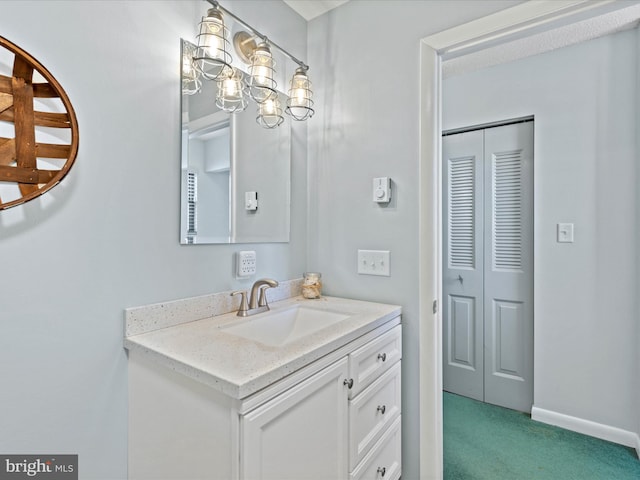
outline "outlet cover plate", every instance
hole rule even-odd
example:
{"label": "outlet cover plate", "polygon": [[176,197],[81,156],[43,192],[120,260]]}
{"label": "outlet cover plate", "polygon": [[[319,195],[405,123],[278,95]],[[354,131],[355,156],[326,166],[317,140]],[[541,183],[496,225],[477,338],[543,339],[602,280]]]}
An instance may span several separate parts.
{"label": "outlet cover plate", "polygon": [[384,250],[385,251],[377,250],[358,250],[358,268],[357,270],[358,274],[384,276],[390,276],[390,251]]}
{"label": "outlet cover plate", "polygon": [[249,277],[256,274],[256,251],[241,251],[237,253],[237,271],[236,273],[237,277]]}

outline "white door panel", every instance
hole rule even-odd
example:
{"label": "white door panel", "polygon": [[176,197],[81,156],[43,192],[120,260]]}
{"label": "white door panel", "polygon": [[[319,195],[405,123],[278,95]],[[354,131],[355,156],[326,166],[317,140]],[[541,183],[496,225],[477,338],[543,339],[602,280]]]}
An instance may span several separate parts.
{"label": "white door panel", "polygon": [[533,396],[533,122],[527,122],[485,130],[485,184],[490,192],[485,198],[485,267],[484,271],[485,295],[485,401],[522,411],[530,412]]}
{"label": "white door panel", "polygon": [[522,411],[530,411],[533,395],[533,122],[528,122],[451,135],[443,137],[444,226],[443,251],[444,326],[443,351],[443,384],[445,390]]}
{"label": "white door panel", "polygon": [[443,179],[447,196],[443,202],[445,223],[443,251],[448,253],[443,264],[443,316],[444,322],[443,335],[443,379],[444,389],[483,401],[483,282],[482,224],[483,220],[483,131],[476,131],[443,138]]}

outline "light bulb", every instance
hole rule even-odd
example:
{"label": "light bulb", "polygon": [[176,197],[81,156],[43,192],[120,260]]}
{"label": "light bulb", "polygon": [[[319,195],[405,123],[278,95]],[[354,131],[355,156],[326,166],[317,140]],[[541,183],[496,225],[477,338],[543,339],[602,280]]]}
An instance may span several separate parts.
{"label": "light bulb", "polygon": [[293,94],[291,98],[292,102],[291,101],[292,106],[303,106],[305,105],[306,97],[306,93],[305,89],[301,88],[296,88],[298,89],[293,89]]}
{"label": "light bulb", "polygon": [[268,99],[265,103],[264,101],[264,108],[260,110],[265,114],[269,115],[270,114],[274,114],[276,109],[275,104],[275,103],[272,99]]}
{"label": "light bulb", "polygon": [[256,57],[254,63],[254,67],[252,72],[257,82],[261,85],[265,85],[270,72],[269,64],[271,63],[271,56],[263,53],[256,53]]}
{"label": "light bulb", "polygon": [[237,83],[233,78],[227,78],[222,82],[223,84],[223,91],[225,96],[229,97],[237,95],[238,92]]}

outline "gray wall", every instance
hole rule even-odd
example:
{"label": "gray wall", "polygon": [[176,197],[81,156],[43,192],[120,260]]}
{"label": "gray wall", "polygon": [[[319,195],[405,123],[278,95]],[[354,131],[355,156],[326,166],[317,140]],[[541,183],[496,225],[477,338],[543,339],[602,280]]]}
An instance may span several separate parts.
{"label": "gray wall", "polygon": [[[640,157],[640,66],[640,61],[636,61],[636,154],[636,158]],[[636,249],[636,311],[637,345],[640,345],[640,249]],[[636,449],[637,454],[640,458],[640,401],[636,405],[635,409],[638,421],[636,431],[638,434]],[[636,244],[640,243],[640,208],[636,208]],[[638,367],[637,380],[637,398],[640,400],[640,346],[637,352],[637,363]],[[638,52],[640,52],[640,32],[636,31],[636,47]],[[636,205],[640,205],[640,189],[636,189]],[[640,170],[637,170],[637,175],[640,176]]]}
{"label": "gray wall", "polygon": [[[179,38],[195,38],[197,20],[207,10],[206,2],[167,1],[62,1],[58,2],[4,1],[0,7],[1,34],[34,56],[48,68],[66,90],[76,110],[80,129],[80,153],[67,178],[47,195],[23,205],[0,213],[0,382],[0,453],[79,453],[81,479],[122,479],[126,477],[127,419],[127,359],[122,345],[124,308],[231,289],[248,285],[233,278],[233,253],[247,246],[180,246],[178,242],[180,170]],[[267,275],[280,279],[299,278],[306,267],[306,128],[297,126],[293,147],[292,231],[290,243],[251,245],[257,252],[258,276]],[[281,2],[226,0],[225,5],[303,58],[306,51],[306,22]]]}
{"label": "gray wall", "polygon": [[[637,31],[631,30],[555,51],[444,80],[443,128],[448,129],[529,115],[535,115],[535,215],[535,265],[534,269],[535,353],[534,406],[543,409],[638,433],[639,376],[638,355],[637,273],[635,260],[637,249],[637,198],[636,101]],[[559,221],[575,223],[575,244],[556,243],[556,225]]]}
{"label": "gray wall", "polygon": [[[520,2],[434,1],[399,1],[387,2],[358,0],[349,2],[323,16],[309,22],[309,51],[310,75],[314,85],[317,113],[309,123],[309,269],[322,272],[324,289],[329,294],[398,304],[403,306],[403,478],[416,479],[419,475],[419,412],[418,383],[420,374],[418,360],[418,251],[419,85],[419,43],[421,38]],[[357,275],[357,249],[390,249],[391,277],[376,277]],[[372,178],[389,175],[393,180],[393,199],[388,206],[379,206],[372,201]]]}

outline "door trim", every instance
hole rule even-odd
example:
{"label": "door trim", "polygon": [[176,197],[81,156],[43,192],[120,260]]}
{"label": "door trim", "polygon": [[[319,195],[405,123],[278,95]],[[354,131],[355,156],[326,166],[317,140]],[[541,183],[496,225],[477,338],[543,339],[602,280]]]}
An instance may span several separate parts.
{"label": "door trim", "polygon": [[481,124],[446,130],[442,131],[442,136],[448,136],[480,130],[482,130],[521,123],[532,122],[535,120],[533,115],[523,117]]}
{"label": "door trim", "polygon": [[465,24],[454,27],[420,40],[419,119],[419,268],[419,333],[419,431],[420,453],[419,466],[421,479],[443,479],[442,416],[442,323],[441,308],[432,308],[436,305],[442,305],[442,247],[441,242],[442,228],[441,201],[442,69],[443,61],[534,35],[568,26],[587,19],[592,19],[630,6],[612,0],[543,0],[535,2],[526,2]]}

